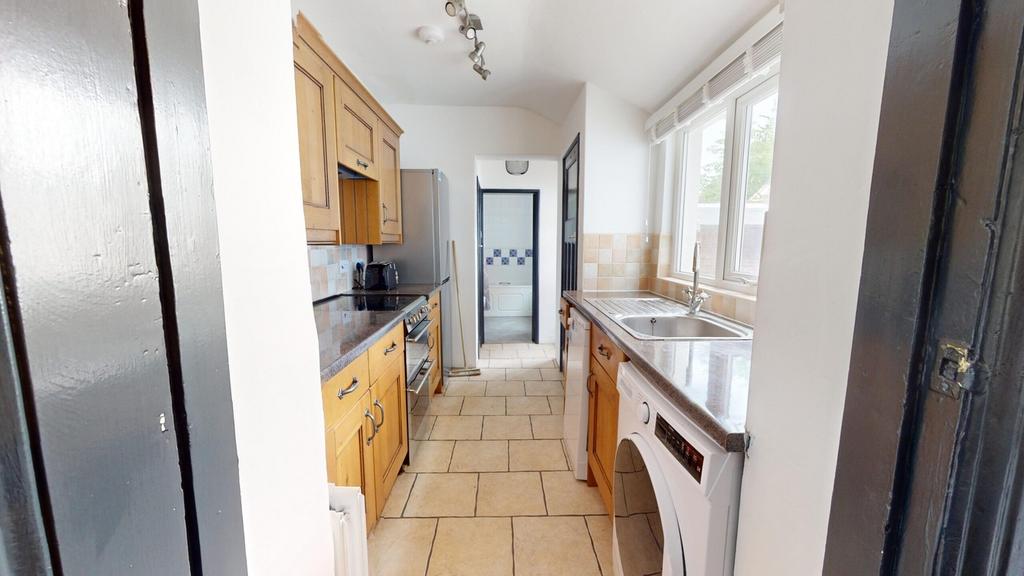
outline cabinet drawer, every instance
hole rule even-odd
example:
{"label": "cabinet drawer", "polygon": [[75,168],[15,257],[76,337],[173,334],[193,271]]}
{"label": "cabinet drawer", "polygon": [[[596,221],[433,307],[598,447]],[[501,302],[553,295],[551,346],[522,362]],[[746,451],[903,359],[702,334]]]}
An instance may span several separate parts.
{"label": "cabinet drawer", "polygon": [[617,370],[620,363],[626,360],[624,353],[610,340],[610,338],[594,324],[591,330],[591,353],[613,382],[617,382]]}
{"label": "cabinet drawer", "polygon": [[325,422],[327,426],[331,426],[347,414],[369,388],[371,384],[367,358],[367,353],[360,356],[322,386],[322,397],[324,409]]}
{"label": "cabinet drawer", "polygon": [[401,359],[404,363],[404,351],[405,347],[404,332],[404,323],[400,322],[383,337],[373,344],[368,351],[369,375],[371,383],[376,383],[380,376],[385,373],[392,362]]}

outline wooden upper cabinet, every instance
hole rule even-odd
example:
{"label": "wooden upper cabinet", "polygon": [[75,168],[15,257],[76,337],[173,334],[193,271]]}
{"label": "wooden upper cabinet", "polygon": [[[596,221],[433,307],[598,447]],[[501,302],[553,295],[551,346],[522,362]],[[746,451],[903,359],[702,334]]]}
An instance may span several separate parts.
{"label": "wooden upper cabinet", "polygon": [[402,239],[401,173],[400,168],[399,136],[390,129],[384,122],[380,121],[378,125],[378,130],[381,136],[380,142],[379,165],[380,199],[382,208],[381,223],[382,241],[401,243]]}
{"label": "wooden upper cabinet", "polygon": [[331,70],[301,38],[295,37],[293,43],[302,195],[307,232],[307,241],[313,243],[336,243],[340,242],[341,215],[337,173],[337,152],[334,126],[336,121],[335,112],[334,77]]}
{"label": "wooden upper cabinet", "polygon": [[369,106],[344,82],[339,78],[335,78],[335,91],[337,115],[337,145],[341,164],[354,171],[372,179],[379,179],[377,158],[380,138],[377,116]]}

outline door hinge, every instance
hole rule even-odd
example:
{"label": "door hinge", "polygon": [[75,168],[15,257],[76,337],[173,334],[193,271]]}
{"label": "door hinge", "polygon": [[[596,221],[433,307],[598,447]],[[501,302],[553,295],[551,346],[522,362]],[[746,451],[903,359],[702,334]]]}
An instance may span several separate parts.
{"label": "door hinge", "polygon": [[964,391],[970,391],[974,374],[974,360],[967,345],[960,342],[941,340],[930,387],[934,391],[954,399],[959,399]]}

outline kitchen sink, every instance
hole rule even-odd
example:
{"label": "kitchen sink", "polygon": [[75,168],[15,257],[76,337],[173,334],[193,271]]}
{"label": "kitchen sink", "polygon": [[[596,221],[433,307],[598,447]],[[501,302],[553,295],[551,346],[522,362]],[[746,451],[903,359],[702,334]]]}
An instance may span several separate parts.
{"label": "kitchen sink", "polygon": [[623,298],[619,297],[586,299],[592,304],[606,314],[620,326],[636,338],[643,340],[750,340],[753,335],[752,329],[748,326],[702,311],[690,315],[686,306],[674,301],[658,297]]}
{"label": "kitchen sink", "polygon": [[637,337],[643,339],[746,339],[751,337],[749,330],[737,325],[729,325],[725,322],[707,315],[699,313],[693,316],[627,316],[617,319],[618,323],[631,332]]}

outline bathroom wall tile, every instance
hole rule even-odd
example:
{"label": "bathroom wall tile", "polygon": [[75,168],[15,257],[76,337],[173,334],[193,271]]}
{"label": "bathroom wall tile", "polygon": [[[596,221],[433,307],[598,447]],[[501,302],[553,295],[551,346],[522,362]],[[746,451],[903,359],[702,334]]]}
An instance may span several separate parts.
{"label": "bathroom wall tile", "polygon": [[643,251],[639,249],[627,249],[626,254],[626,262],[631,263],[637,263],[641,261]]}
{"label": "bathroom wall tile", "polygon": [[613,278],[600,278],[600,277],[596,280],[598,281],[597,290],[610,290],[614,289],[612,284]]}
{"label": "bathroom wall tile", "polygon": [[612,255],[613,250],[609,249],[600,249],[598,252],[598,263],[610,264],[613,260]]}
{"label": "bathroom wall tile", "polygon": [[599,234],[600,249],[612,249],[614,242],[614,235],[610,234]]}
{"label": "bathroom wall tile", "polygon": [[599,266],[603,266],[595,263],[584,263],[584,278],[597,278],[599,273]]}
{"label": "bathroom wall tile", "polygon": [[597,278],[585,278],[583,282],[583,290],[598,290],[598,283]]}
{"label": "bathroom wall tile", "polygon": [[583,250],[583,259],[584,263],[598,263],[598,249],[590,249],[588,248]]}
{"label": "bathroom wall tile", "polygon": [[627,238],[627,249],[639,249],[643,242],[643,235],[639,234],[630,234]]}
{"label": "bathroom wall tile", "polygon": [[615,275],[613,269],[613,264],[609,263],[607,264],[598,264],[598,277],[611,277]]}
{"label": "bathroom wall tile", "polygon": [[614,234],[613,239],[612,248],[616,250],[626,250],[628,241],[626,234]]}
{"label": "bathroom wall tile", "polygon": [[582,234],[583,248],[586,249],[596,249],[600,247],[599,236],[595,234]]}
{"label": "bathroom wall tile", "polygon": [[640,265],[633,263],[628,263],[624,265],[624,275],[629,278],[639,278],[641,274]]}
{"label": "bathroom wall tile", "polygon": [[626,249],[612,249],[612,261],[615,262],[622,263],[626,262]]}

